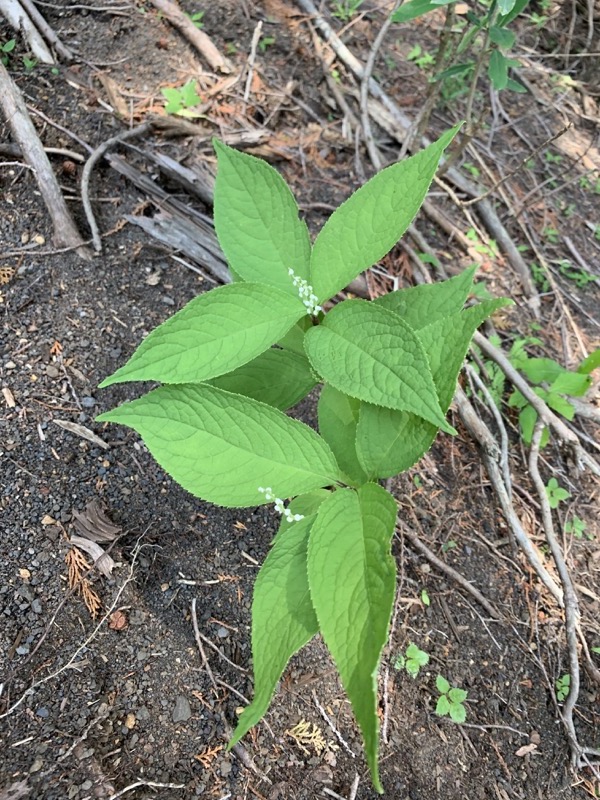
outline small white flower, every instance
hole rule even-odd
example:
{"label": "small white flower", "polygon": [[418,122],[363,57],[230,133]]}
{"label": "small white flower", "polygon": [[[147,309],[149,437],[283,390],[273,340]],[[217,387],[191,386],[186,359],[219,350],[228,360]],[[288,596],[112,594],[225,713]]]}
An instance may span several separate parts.
{"label": "small white flower", "polygon": [[290,267],[287,272],[292,278],[293,285],[298,289],[298,294],[309,314],[316,316],[322,310],[321,306],[317,305],[318,297],[314,294],[313,287],[305,280],[295,275],[294,270]]}

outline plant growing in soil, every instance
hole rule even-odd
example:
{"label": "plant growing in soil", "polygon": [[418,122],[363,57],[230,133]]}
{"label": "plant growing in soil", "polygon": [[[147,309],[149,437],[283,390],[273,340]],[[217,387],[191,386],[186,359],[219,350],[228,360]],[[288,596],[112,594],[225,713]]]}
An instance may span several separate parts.
{"label": "plant growing in soil", "polygon": [[[445,282],[394,291],[371,302],[359,299],[341,301],[325,313],[324,305],[365,269],[383,257],[404,233],[423,201],[442,154],[456,133],[456,127],[420,153],[381,171],[337,209],[323,227],[312,246],[292,194],[280,175],[264,162],[215,141],[218,158],[214,214],[217,234],[236,281],[197,297],[148,336],[126,364],[102,382],[101,387],[125,381],[157,381],[163,385],[140,398],[99,416],[97,420],[125,424],[139,432],[153,456],[179,484],[196,496],[225,507],[248,507],[272,503],[283,519],[255,583],[252,611],[252,641],[255,687],[254,700],[241,716],[230,747],[263,717],[290,657],[320,631],[336,664],[363,735],[366,755],[375,788],[382,792],[378,771],[377,670],[386,640],[395,591],[396,567],[390,551],[397,513],[395,498],[377,482],[409,469],[429,449],[439,430],[455,433],[445,418],[465,354],[475,329],[506,300],[492,300],[462,310],[472,286],[474,267]],[[318,384],[322,384],[318,405],[319,433],[284,414]]]}
{"label": "plant growing in soil", "polygon": [[438,675],[436,679],[436,687],[440,694],[437,703],[435,713],[440,716],[449,716],[455,723],[463,723],[466,719],[466,710],[463,704],[468,695],[467,691],[459,688],[453,688],[444,676]]}

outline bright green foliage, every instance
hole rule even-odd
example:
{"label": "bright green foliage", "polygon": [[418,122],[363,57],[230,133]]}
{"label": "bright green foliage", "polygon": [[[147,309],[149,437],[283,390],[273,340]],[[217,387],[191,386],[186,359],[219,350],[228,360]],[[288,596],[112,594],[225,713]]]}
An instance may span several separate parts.
{"label": "bright green foliage", "polygon": [[214,139],[214,144],[218,157],[218,168],[214,194],[214,222],[219,241],[230,265],[243,280],[272,285],[298,298],[289,274],[289,268],[299,277],[310,281],[310,240],[305,222],[299,218],[297,205],[289,188],[277,171],[265,162],[249,155],[241,153]]}
{"label": "bright green foliage", "polygon": [[306,351],[315,370],[337,389],[359,399],[389,408],[408,411],[452,433],[439,406],[426,354],[415,332],[399,316],[365,300],[350,300],[336,306],[326,317],[322,325],[312,328],[305,336]]}
{"label": "bright green foliage", "polygon": [[466,719],[466,710],[463,704],[469,694],[466,691],[459,688],[452,688],[447,680],[439,674],[436,679],[436,686],[440,694],[436,707],[435,713],[440,716],[449,716],[455,723],[463,723]]}
{"label": "bright green foliage", "polygon": [[386,641],[394,598],[396,571],[390,549],[397,513],[395,500],[380,485],[368,483],[357,490],[341,489],[321,503],[308,545],[308,576],[311,595],[322,635],[334,659],[363,735],[366,753],[375,789],[381,792],[377,763],[379,723],[377,713],[377,694],[376,677],[382,650]]}
{"label": "bright green foliage", "polygon": [[551,478],[545,488],[548,501],[551,508],[556,509],[560,504],[562,502],[570,498],[571,496],[569,492],[560,486],[555,478]]}
{"label": "bright green foliage", "polygon": [[272,406],[281,410],[285,410],[295,405],[313,389],[318,379],[313,372],[306,356],[286,349],[271,348],[252,361],[228,373],[210,381],[211,384],[227,391],[244,395]]}
{"label": "bright green foliage", "polygon": [[197,85],[195,81],[191,80],[179,88],[162,88],[161,92],[167,101],[165,108],[165,113],[188,117],[196,117],[200,115],[190,110],[202,102],[202,98],[197,94]]}
{"label": "bright green foliage", "polygon": [[176,481],[193,494],[221,506],[242,507],[262,504],[264,499],[258,487],[272,487],[277,495],[283,498],[337,483],[339,471],[333,455],[323,439],[309,427],[262,403],[206,385],[182,385],[161,387],[138,399],[99,416],[98,420],[117,422],[128,425],[140,433],[154,458]]}
{"label": "bright green foliage", "polygon": [[318,406],[318,424],[320,433],[330,446],[342,471],[348,478],[347,482],[360,485],[368,481],[368,477],[358,459],[356,451],[356,432],[361,404],[360,400],[344,394],[327,383],[321,391]]}
{"label": "bright green foliage", "polygon": [[[164,385],[99,417],[98,421],[123,423],[137,431],[156,460],[175,480],[194,495],[223,506],[251,506],[273,502],[283,521],[255,584],[252,612],[252,645],[255,683],[254,700],[241,716],[230,747],[263,717],[289,658],[319,631],[335,662],[360,727],[375,789],[382,791],[378,771],[377,671],[387,637],[395,589],[395,564],[390,552],[397,512],[395,500],[376,481],[407,469],[425,453],[440,429],[453,433],[445,417],[454,393],[457,377],[475,328],[506,301],[493,299],[463,310],[464,302],[472,292],[474,268],[436,285],[404,289],[378,301],[346,300],[326,312],[318,306],[386,253],[396,242],[419,208],[444,149],[455,134],[455,128],[424,151],[379,173],[340,207],[325,225],[312,248],[294,199],[279,173],[263,162],[217,142],[218,170],[215,193],[215,225],[236,282],[198,297],[151,333],[124,366],[103,382],[102,387],[127,381],[157,381]],[[282,412],[299,402],[317,383],[322,385],[318,406],[319,433]],[[428,655],[411,644],[407,651],[407,670],[415,676]],[[460,714],[460,690],[448,690],[445,701],[453,718]]]}
{"label": "bright green foliage", "polygon": [[362,271],[371,266],[385,255],[405,232],[419,209],[431,184],[441,156],[456,134],[460,126],[456,126],[427,148],[413,156],[384,169],[358,190],[336,210],[322,228],[314,244],[311,260],[311,282],[320,301],[327,300],[347,285]]}
{"label": "bright green foliage", "polygon": [[[572,519],[566,522],[564,530],[575,538],[582,539],[587,527],[587,523],[582,519],[576,515]],[[592,540],[595,538],[593,533],[587,535],[588,539]]]}
{"label": "bright green foliage", "polygon": [[568,696],[570,690],[571,678],[570,674],[566,673],[557,679],[555,683],[556,689],[556,697],[559,702],[564,702]]}
{"label": "bright green foliage", "polygon": [[429,654],[421,649],[413,643],[410,643],[407,647],[404,659],[404,667],[409,675],[415,680],[418,675],[421,668],[429,663]]}
{"label": "bright green foliage", "polygon": [[304,519],[298,522],[290,523],[283,519],[270,551],[259,573],[255,584],[252,611],[252,641],[255,682],[253,703],[241,714],[237,727],[229,744],[230,749],[264,716],[278,682],[291,656],[310,640],[319,630],[309,591],[307,565],[307,550],[310,532],[320,505],[328,495],[325,490],[297,497],[290,505],[290,511],[304,515]]}
{"label": "bright green foliage", "polygon": [[126,364],[101,383],[101,388],[120,382],[153,380],[168,383],[201,382],[226,373],[250,361],[280,339],[306,311],[299,300],[272,287],[246,283],[234,283],[213,290],[196,298],[148,336]]}

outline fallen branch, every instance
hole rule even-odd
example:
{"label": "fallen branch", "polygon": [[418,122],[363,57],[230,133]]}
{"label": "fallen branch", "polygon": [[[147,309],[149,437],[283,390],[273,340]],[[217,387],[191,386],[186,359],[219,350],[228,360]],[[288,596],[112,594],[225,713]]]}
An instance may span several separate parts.
{"label": "fallen branch", "polygon": [[27,111],[23,98],[18,88],[13,82],[4,65],[0,61],[0,102],[11,131],[27,162],[34,171],[40,192],[52,221],[54,231],[53,240],[57,247],[77,248],[80,256],[89,259],[89,254],[71,216],[45,151]]}
{"label": "fallen branch", "polygon": [[72,51],[64,45],[31,0],[20,0],[21,5],[25,10],[33,23],[48,43],[60,57],[62,59],[67,62],[74,60],[74,55]]}
{"label": "fallen branch", "polygon": [[19,33],[23,33],[28,43],[35,58],[42,63],[49,64],[54,64],[55,60],[39,32],[19,1],[20,0],[0,0],[0,12],[7,20],[13,29]]}
{"label": "fallen branch", "polygon": [[212,69],[217,70],[222,73],[230,73],[233,69],[231,63],[221,54],[207,34],[196,27],[192,21],[170,0],[151,0],[152,3],[169,21],[196,49],[208,63]]}

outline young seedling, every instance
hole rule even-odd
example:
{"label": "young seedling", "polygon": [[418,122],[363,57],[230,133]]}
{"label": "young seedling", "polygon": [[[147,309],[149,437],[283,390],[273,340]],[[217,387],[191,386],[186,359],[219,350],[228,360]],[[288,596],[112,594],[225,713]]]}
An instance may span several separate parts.
{"label": "young seedling", "polygon": [[555,683],[556,691],[556,697],[559,702],[564,702],[569,694],[571,682],[571,677],[568,672],[557,679]]}
{"label": "young seedling", "polygon": [[186,84],[179,88],[162,88],[161,93],[167,101],[164,109],[167,114],[177,115],[187,117],[198,117],[199,114],[190,110],[202,102],[202,98],[198,95],[196,81],[190,80]]}
{"label": "young seedling", "polygon": [[545,488],[549,504],[552,509],[557,509],[560,503],[570,498],[571,496],[569,492],[560,486],[555,478],[551,478]]}
{"label": "young seedling", "polygon": [[332,12],[332,16],[337,18],[343,22],[348,22],[357,14],[359,9],[363,2],[363,0],[337,0],[334,4],[334,9]]}
{"label": "young seedling", "polygon": [[[366,756],[376,791],[382,791],[378,769],[377,671],[388,634],[396,584],[396,567],[390,551],[397,517],[396,501],[378,482],[411,468],[430,447],[439,431],[455,433],[445,418],[474,330],[507,300],[495,299],[462,310],[472,287],[474,267],[445,282],[399,290],[371,301],[348,299],[326,310],[328,302],[360,273],[381,259],[404,233],[422,203],[443,152],[457,132],[455,127],[422,152],[382,170],[333,213],[312,244],[291,192],[279,174],[265,162],[215,141],[218,167],[214,196],[215,229],[236,281],[199,296],[148,335],[125,365],[103,381],[102,387],[129,381],[154,381],[163,385],[142,397],[101,415],[98,421],[123,423],[139,432],[152,455],[172,477],[195,496],[225,507],[249,507],[272,503],[282,522],[255,583],[252,613],[254,700],[240,716],[230,748],[263,717],[290,657],[320,632],[337,666],[363,736]],[[318,432],[284,413],[319,384]]]}
{"label": "young seedling", "polygon": [[204,27],[202,20],[204,16],[205,11],[200,11],[184,15],[193,23],[196,28],[201,29]]}
{"label": "young seedling", "polygon": [[[575,538],[582,539],[584,535],[587,526],[585,521],[575,515],[572,520],[565,523],[565,533],[571,534]],[[588,538],[592,541],[594,537],[593,534],[588,534]]]}
{"label": "young seedling", "polygon": [[435,713],[440,716],[449,716],[455,723],[463,723],[466,719],[466,710],[463,704],[469,694],[465,690],[458,688],[452,688],[449,682],[443,676],[438,675],[436,679],[436,686],[440,694],[436,707]]}
{"label": "young seedling", "polygon": [[421,650],[414,643],[410,643],[407,647],[404,655],[400,654],[393,665],[397,669],[405,669],[408,674],[415,680],[418,675],[421,668],[429,663],[429,654]]}

